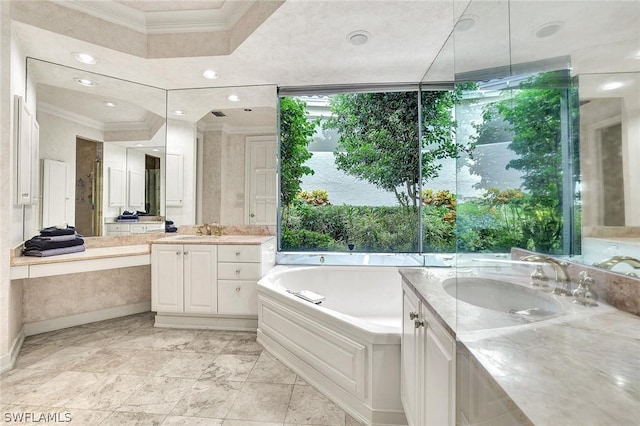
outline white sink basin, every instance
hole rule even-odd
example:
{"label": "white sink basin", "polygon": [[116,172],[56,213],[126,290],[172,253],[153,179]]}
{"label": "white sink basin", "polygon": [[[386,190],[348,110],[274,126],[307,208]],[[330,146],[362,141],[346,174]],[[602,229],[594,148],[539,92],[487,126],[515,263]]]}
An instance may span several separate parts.
{"label": "white sink basin", "polygon": [[548,294],[504,281],[481,278],[452,278],[444,281],[442,285],[445,291],[450,295],[459,300],[479,307],[513,315],[524,317],[529,321],[539,321],[562,314],[564,310],[561,303]]}

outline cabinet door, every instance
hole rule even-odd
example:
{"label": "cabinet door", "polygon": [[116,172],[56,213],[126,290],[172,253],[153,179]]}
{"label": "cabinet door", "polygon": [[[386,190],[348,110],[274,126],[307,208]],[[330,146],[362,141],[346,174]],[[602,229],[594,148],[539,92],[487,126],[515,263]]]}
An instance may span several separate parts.
{"label": "cabinet door", "polygon": [[409,426],[422,426],[421,414],[419,378],[422,376],[422,367],[419,361],[420,340],[423,328],[416,328],[412,314],[420,315],[420,302],[414,293],[406,289],[403,293],[403,321],[401,341],[401,398]]}
{"label": "cabinet door", "polygon": [[428,323],[424,338],[423,345],[425,371],[423,376],[424,382],[423,388],[424,424],[428,426],[436,426],[455,425],[455,342],[437,322],[434,318],[428,317]]}
{"label": "cabinet door", "polygon": [[128,184],[129,182],[129,200],[128,207],[138,207],[143,208],[145,205],[145,195],[144,174],[145,173],[133,170],[130,170]]}
{"label": "cabinet door", "polygon": [[184,260],[185,296],[184,312],[195,313],[217,313],[217,247],[214,245],[185,245],[183,254]]}
{"label": "cabinet door", "polygon": [[109,195],[109,207],[121,207],[125,205],[125,176],[124,172],[125,171],[111,167],[110,166],[108,175]]}
{"label": "cabinet door", "polygon": [[166,153],[166,189],[165,194],[167,206],[182,206],[183,202],[184,183],[183,158],[181,154],[172,154]]}
{"label": "cabinet door", "polygon": [[15,113],[15,126],[17,162],[17,196],[16,203],[20,205],[26,205],[31,203],[32,152],[32,144],[31,140],[32,134],[32,122],[33,118],[31,113],[26,107],[21,96],[15,96],[14,115]]}
{"label": "cabinet door", "polygon": [[224,280],[219,280],[218,283],[219,305],[218,314],[241,315],[258,315],[258,302],[256,285],[256,281]]}
{"label": "cabinet door", "polygon": [[183,245],[152,244],[152,310],[158,312],[183,312],[184,301],[183,296],[183,287],[184,287],[183,274]]}

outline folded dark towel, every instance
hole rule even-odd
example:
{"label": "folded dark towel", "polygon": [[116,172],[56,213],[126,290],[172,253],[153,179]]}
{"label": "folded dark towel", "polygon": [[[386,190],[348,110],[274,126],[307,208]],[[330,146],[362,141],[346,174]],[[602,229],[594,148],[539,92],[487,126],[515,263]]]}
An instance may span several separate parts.
{"label": "folded dark towel", "polygon": [[148,216],[149,214],[149,213],[142,211],[136,211],[135,214],[141,216]]}
{"label": "folded dark towel", "polygon": [[116,222],[137,222],[140,220],[136,217],[134,218],[130,218],[118,217],[117,219],[116,217]]}
{"label": "folded dark towel", "polygon": [[76,238],[72,240],[66,241],[56,241],[44,240],[36,236],[29,240],[25,241],[24,246],[26,250],[46,250],[53,249],[64,248],[82,245],[84,244],[84,240],[81,238]]}
{"label": "folded dark towel", "polygon": [[67,247],[54,249],[40,250],[33,249],[29,250],[24,250],[23,253],[25,256],[42,257],[46,257],[65,254],[81,252],[85,251],[85,245],[76,245],[78,246]]}
{"label": "folded dark towel", "polygon": [[166,227],[165,225],[165,232],[169,233],[173,233],[177,232],[178,228],[175,226],[171,225],[167,225]]}
{"label": "folded dark towel", "polygon": [[71,226],[64,228],[49,227],[41,229],[40,231],[40,235],[43,236],[53,236],[70,235],[75,234],[75,227]]}
{"label": "folded dark towel", "polygon": [[170,220],[166,220],[165,223],[165,225],[174,225],[174,221]]}
{"label": "folded dark towel", "polygon": [[77,236],[80,236],[76,233],[68,235],[52,236],[40,236],[39,239],[45,241],[68,241],[75,240]]}

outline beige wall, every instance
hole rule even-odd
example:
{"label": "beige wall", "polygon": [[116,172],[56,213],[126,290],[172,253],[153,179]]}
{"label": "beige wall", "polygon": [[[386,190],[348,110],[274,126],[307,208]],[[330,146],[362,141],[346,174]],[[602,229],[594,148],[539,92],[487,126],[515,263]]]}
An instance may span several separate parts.
{"label": "beige wall", "polygon": [[54,319],[79,314],[144,302],[151,302],[151,271],[150,266],[137,266],[106,271],[99,271],[29,279],[23,280],[24,289],[23,300],[23,320],[25,324],[34,322]]}
{"label": "beige wall", "polygon": [[222,151],[222,143],[223,133],[219,130],[213,131],[205,131],[204,134],[202,149],[202,204],[202,223],[221,223],[220,213],[221,201],[221,173]]}

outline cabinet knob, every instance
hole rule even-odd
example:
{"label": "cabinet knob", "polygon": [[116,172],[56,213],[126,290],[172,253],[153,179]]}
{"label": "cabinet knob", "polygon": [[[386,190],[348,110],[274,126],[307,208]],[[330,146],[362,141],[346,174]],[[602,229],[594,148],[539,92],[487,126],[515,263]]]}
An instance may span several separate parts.
{"label": "cabinet knob", "polygon": [[255,215],[256,214],[252,213],[250,215],[251,218],[255,217]]}
{"label": "cabinet knob", "polygon": [[426,326],[426,322],[423,320],[418,320],[417,318],[414,322],[416,330],[417,329]]}
{"label": "cabinet knob", "polygon": [[181,253],[182,252],[178,251],[177,250],[176,255],[180,255]]}
{"label": "cabinet knob", "polygon": [[189,252],[186,251],[182,254],[186,256]]}
{"label": "cabinet knob", "polygon": [[410,312],[409,315],[409,319],[412,320],[416,320],[419,316],[419,314],[415,312]]}
{"label": "cabinet knob", "polygon": [[238,251],[236,252],[235,253],[236,256],[240,256],[241,253]]}
{"label": "cabinet knob", "polygon": [[24,193],[23,192],[22,197],[29,197],[29,193]]}
{"label": "cabinet knob", "polygon": [[241,271],[240,269],[236,269],[235,272],[236,275],[239,275]]}
{"label": "cabinet knob", "polygon": [[236,287],[235,290],[236,293],[239,293],[241,289],[240,287]]}

